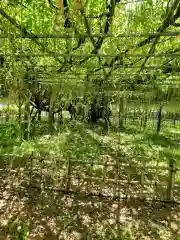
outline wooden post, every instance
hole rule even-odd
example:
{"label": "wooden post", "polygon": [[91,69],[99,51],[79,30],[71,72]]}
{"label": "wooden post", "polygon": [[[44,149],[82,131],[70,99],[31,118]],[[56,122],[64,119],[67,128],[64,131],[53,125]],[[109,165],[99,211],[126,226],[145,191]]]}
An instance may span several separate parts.
{"label": "wooden post", "polygon": [[133,125],[135,122],[135,116],[136,118],[135,113],[135,109],[133,112]]}
{"label": "wooden post", "polygon": [[19,125],[21,122],[22,110],[22,106],[20,92],[18,95],[18,117]]}
{"label": "wooden post", "polygon": [[107,171],[107,162],[105,162],[103,171],[103,175],[100,186],[100,194],[103,195],[103,190],[105,186],[106,175]]}
{"label": "wooden post", "polygon": [[9,121],[10,117],[10,108],[9,110],[10,104],[9,100],[8,98],[7,108],[5,118],[6,122]]}
{"label": "wooden post", "polygon": [[[158,180],[158,174],[159,164],[157,160],[156,163],[155,177],[154,190],[152,196],[153,200],[156,200],[157,198],[157,194]],[[160,195],[160,200],[164,200],[163,199]]]}
{"label": "wooden post", "polygon": [[175,129],[176,125],[177,113],[176,114],[172,114],[174,115],[173,118],[173,125]]}
{"label": "wooden post", "polygon": [[148,115],[148,107],[146,103],[144,113],[144,121],[143,126],[145,129],[147,125]]}
{"label": "wooden post", "polygon": [[55,90],[51,85],[49,88],[49,102],[50,100],[49,107],[49,115],[48,119],[49,125],[49,131],[52,135],[53,134],[55,129],[54,126],[54,105],[56,94]]}
{"label": "wooden post", "polygon": [[119,197],[120,188],[119,185],[119,160],[118,162],[119,158],[116,162],[115,169],[115,177],[114,188],[113,197],[115,200],[118,196]]}
{"label": "wooden post", "polygon": [[125,189],[126,199],[129,199],[130,195],[129,193],[130,193],[131,179],[132,164],[131,160],[129,160],[130,162],[129,163],[127,175],[128,175],[127,184],[127,188]]}
{"label": "wooden post", "polygon": [[91,186],[92,188],[92,183],[93,171],[94,163],[93,159],[91,159],[90,170],[90,172],[88,173],[90,176],[90,182],[91,183],[87,182],[87,190],[88,194],[92,192],[91,189],[92,191]]}
{"label": "wooden post", "polygon": [[141,173],[141,180],[140,180],[142,188],[144,188],[145,176],[145,162],[143,158],[142,168]]}
{"label": "wooden post", "polygon": [[41,110],[38,110],[38,121],[42,120],[41,119]]}
{"label": "wooden post", "polygon": [[175,177],[176,169],[175,171],[174,161],[175,160],[171,159],[169,161],[169,179],[167,189],[167,200],[173,201],[174,199],[174,191]]}
{"label": "wooden post", "polygon": [[62,110],[60,110],[60,112],[58,114],[58,123],[60,127],[63,123],[63,121]]}
{"label": "wooden post", "polygon": [[124,120],[125,105],[125,100],[124,96],[121,96],[119,99],[119,128],[122,129],[123,128]]}
{"label": "wooden post", "polygon": [[49,127],[49,132],[52,134],[54,131],[54,118],[52,109],[50,108],[48,117]]}
{"label": "wooden post", "polygon": [[43,171],[43,159],[44,161],[43,157],[41,160],[40,158],[40,189],[43,190],[43,184],[44,186],[43,181],[43,175],[42,177]]}
{"label": "wooden post", "polygon": [[30,188],[32,185],[32,178],[33,164],[33,158],[34,154],[33,151],[30,157],[30,173],[29,186]]}
{"label": "wooden post", "polygon": [[66,193],[69,191],[71,183],[71,174],[72,164],[70,159],[68,160],[67,171],[66,184],[65,189]]}

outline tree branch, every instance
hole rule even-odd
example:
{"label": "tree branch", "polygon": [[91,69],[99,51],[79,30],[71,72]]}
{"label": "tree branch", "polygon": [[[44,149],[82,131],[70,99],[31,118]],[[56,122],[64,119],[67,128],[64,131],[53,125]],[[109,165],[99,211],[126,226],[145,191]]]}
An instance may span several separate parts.
{"label": "tree branch", "polygon": [[176,27],[180,27],[180,23],[174,23],[176,22],[172,23],[172,25]]}
{"label": "tree branch", "polygon": [[58,9],[58,7],[53,4],[51,0],[48,0],[48,2],[52,8],[56,9],[57,11]]}
{"label": "tree branch", "polygon": [[[113,15],[114,17],[114,12],[116,3],[118,3],[122,1],[120,0],[110,0],[110,4],[107,5],[108,12],[107,13],[103,13],[98,16],[98,18],[100,18],[104,15],[106,16],[106,20],[104,28],[104,34],[107,34],[109,30],[110,25],[112,21]],[[90,38],[92,43],[93,43],[94,48],[91,54],[94,54],[98,52],[98,51],[101,47],[103,43],[104,39],[104,37],[99,37],[99,38],[96,43],[91,35],[91,31],[88,22],[87,17],[84,12],[84,10],[82,7],[81,11],[81,15],[83,16],[86,29],[87,32]],[[81,38],[79,38],[77,46],[74,48],[73,49],[73,50],[77,50],[85,41],[85,37]],[[86,57],[79,63],[80,65],[88,60],[92,56],[87,56],[89,57]],[[59,73],[62,69],[62,66],[58,71]]]}
{"label": "tree branch", "polygon": [[[162,32],[166,30],[169,26],[179,18],[180,14],[180,5],[179,0],[175,0],[175,1],[172,6],[170,10],[169,11],[168,15],[164,20],[160,27],[158,27],[157,32]],[[152,41],[157,36],[149,36],[149,37],[139,43],[135,46],[135,49],[139,48],[143,46],[144,46]],[[112,60],[110,64],[112,67],[115,63],[115,62],[121,59],[121,56],[122,55],[118,56],[113,59]],[[130,49],[126,49],[123,53],[123,54],[128,53]],[[176,13],[172,18],[172,15],[177,7]],[[110,74],[114,71],[112,70],[114,69],[110,70]],[[153,49],[152,47],[152,49],[151,52]],[[179,7],[178,5],[179,3]],[[171,16],[171,20],[170,18]],[[172,20],[173,18],[173,22]]]}
{"label": "tree branch", "polygon": [[[122,0],[110,0],[110,4],[107,5],[108,13],[107,15],[106,13],[106,20],[103,33],[106,34],[108,33],[110,25],[112,21],[113,15],[114,17],[115,4],[121,1]],[[99,37],[99,38],[95,44],[95,46],[92,52],[90,53],[93,54],[94,54],[98,52],[98,51],[101,47],[103,43],[104,39],[104,37]],[[80,64],[80,65],[86,61],[89,60],[90,57],[87,57],[81,61]]]}
{"label": "tree branch", "polygon": [[33,34],[27,30],[24,26],[19,25],[15,19],[10,16],[1,8],[0,9],[0,14],[5,18],[14,26],[18,29],[19,29],[22,34],[23,37],[27,37],[37,44],[40,48],[41,46],[42,51],[46,50],[48,52],[60,63],[62,63],[60,59],[55,56],[55,53],[49,50],[46,49],[44,45],[37,40],[38,39],[33,38]]}
{"label": "tree branch", "polygon": [[[175,0],[168,12],[166,17],[163,22],[161,26],[159,27],[157,32],[162,32],[171,24],[175,21],[175,17],[173,20],[173,14],[175,10],[178,6],[178,3],[180,7],[179,0]],[[154,39],[153,43],[149,51],[149,54],[153,54],[155,50],[156,45],[158,41],[160,38],[160,36],[156,36]],[[143,66],[144,67],[146,63],[149,58],[149,56],[145,57],[145,58],[139,71],[139,73],[143,70]],[[180,12],[179,13],[180,15]]]}

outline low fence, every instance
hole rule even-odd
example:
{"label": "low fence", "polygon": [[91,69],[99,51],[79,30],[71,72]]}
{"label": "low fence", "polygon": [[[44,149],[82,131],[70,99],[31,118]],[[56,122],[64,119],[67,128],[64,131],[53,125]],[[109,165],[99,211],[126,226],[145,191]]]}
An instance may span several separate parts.
{"label": "low fence", "polygon": [[[175,128],[178,123],[180,122],[180,118],[179,114],[175,113],[162,113],[161,118],[162,123],[165,123],[166,126],[169,127]],[[132,125],[135,122],[139,121],[139,124],[141,124],[141,119],[145,117],[144,116],[142,112],[135,111],[133,112],[127,112],[124,117],[125,123],[127,119],[129,123],[129,120],[131,123]],[[154,123],[158,121],[158,112],[149,112],[147,115],[147,121],[152,121]]]}
{"label": "low fence", "polygon": [[[134,113],[126,113],[123,119],[123,124],[125,127],[131,125],[139,125],[139,127],[143,126],[144,125],[143,118],[142,114],[136,112]],[[178,118],[173,118],[173,115],[169,114],[165,115],[162,115],[161,122],[162,127],[172,128],[176,128],[176,127],[180,128],[180,119]],[[3,113],[0,112],[0,122],[3,123],[4,123],[10,120],[13,121],[19,120],[19,117],[17,113],[13,113],[9,114]],[[158,119],[157,116],[152,115],[148,115],[146,125],[153,128],[154,127],[156,127]],[[113,125],[117,125],[118,124],[118,120],[119,114],[117,113],[112,115],[111,120]],[[47,119],[48,117],[48,113],[42,112],[42,115],[43,119]],[[66,118],[70,118],[68,117],[66,116]],[[22,116],[20,117],[23,117],[23,113]]]}
{"label": "low fence", "polygon": [[146,163],[136,164],[132,162],[124,163],[120,159],[115,162],[107,159],[103,162],[97,162],[94,160],[86,161],[64,160],[60,157],[39,155],[33,154],[26,156],[2,155],[0,157],[0,163],[1,187],[8,188],[25,188],[29,187],[34,188],[38,188],[44,190],[50,190],[61,191],[67,193],[81,193],[85,194],[105,197],[109,197],[113,199],[120,198],[138,198],[148,200],[175,202],[180,203],[180,179],[178,182],[178,177],[180,178],[180,168],[176,168],[174,160],[170,159],[168,166],[160,166]]}

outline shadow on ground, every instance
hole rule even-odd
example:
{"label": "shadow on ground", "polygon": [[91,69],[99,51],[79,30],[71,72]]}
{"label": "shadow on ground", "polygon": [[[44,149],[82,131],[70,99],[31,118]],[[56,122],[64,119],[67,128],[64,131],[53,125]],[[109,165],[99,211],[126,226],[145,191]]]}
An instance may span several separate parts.
{"label": "shadow on ground", "polygon": [[42,191],[35,189],[14,190],[1,189],[0,200],[0,239],[26,239],[21,237],[29,232],[29,239],[45,239],[49,240],[58,239],[70,239],[74,240],[81,239],[129,239],[177,239],[180,234],[180,207],[156,203],[141,202],[136,200],[124,200],[116,201],[94,197],[83,196],[83,195],[64,194],[52,191]]}
{"label": "shadow on ground", "polygon": [[[103,180],[112,179],[116,179],[116,166],[108,169],[106,165],[103,165],[107,160],[111,163],[119,161],[123,161],[121,149],[118,151],[111,146],[109,142],[105,142],[93,135],[93,131],[89,131],[81,125],[72,123],[71,129],[66,135],[63,145],[56,139],[50,149],[57,145],[61,151],[61,156],[56,156],[56,151],[54,157],[47,156],[43,156],[44,160],[38,159],[34,159],[33,170],[29,159],[22,157],[22,161],[15,161],[10,164],[6,162],[2,167],[3,169],[0,174],[0,240],[9,239],[28,239],[24,237],[29,233],[29,240],[42,239],[46,240],[61,239],[69,240],[88,239],[95,239],[99,240],[108,239],[131,240],[148,239],[157,240],[161,239],[166,240],[172,239],[177,240],[180,235],[180,206],[164,204],[160,203],[139,201],[134,199],[124,200],[113,200],[112,197],[94,197],[81,194],[85,189],[85,183],[90,191],[99,187],[98,191],[109,190],[109,192],[117,191],[116,186]],[[71,178],[71,184],[70,188],[79,193],[75,194],[66,194],[59,191],[54,191],[53,188],[60,186],[65,189],[68,182],[67,176]],[[121,190],[125,192],[128,190],[131,196],[135,196],[140,189],[140,185],[136,184],[132,188],[129,183],[120,186]],[[124,180],[128,180],[127,168],[121,169],[120,182]],[[81,164],[71,167],[71,174],[67,175],[70,170],[69,160],[81,160]],[[133,180],[140,181],[141,176],[137,170],[130,174],[135,176]],[[148,172],[150,181],[154,177],[154,173]],[[149,195],[153,195],[152,189],[146,189]],[[99,177],[99,181],[92,181],[92,177]],[[104,166],[92,164],[95,160]],[[88,166],[84,164],[88,159],[91,163]],[[29,188],[29,179],[34,187]],[[52,137],[47,139],[48,145]],[[65,160],[65,166],[60,162]],[[49,186],[49,191],[43,188]],[[89,183],[86,178],[90,176]],[[170,143],[165,141],[165,146]],[[77,188],[79,181],[81,186]],[[46,149],[41,145],[42,150]],[[167,179],[163,180],[167,184]],[[180,194],[179,189],[176,194]],[[160,178],[159,182],[163,182]]]}

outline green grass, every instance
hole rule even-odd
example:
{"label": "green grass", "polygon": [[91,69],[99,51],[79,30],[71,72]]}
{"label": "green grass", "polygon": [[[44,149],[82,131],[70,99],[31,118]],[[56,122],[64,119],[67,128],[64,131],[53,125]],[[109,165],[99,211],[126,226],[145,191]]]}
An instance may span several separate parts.
{"label": "green grass", "polygon": [[22,133],[18,123],[14,121],[0,124],[0,144],[1,146],[0,153],[9,153],[20,154],[29,153],[32,151],[46,153],[53,152],[53,154],[58,156],[62,154],[69,158],[87,160],[90,158],[96,158],[97,161],[100,161],[100,157],[102,154],[107,152],[111,149],[112,154],[117,157],[123,155],[126,160],[133,158],[137,163],[142,157],[148,162],[155,162],[168,164],[168,159],[173,158],[177,163],[179,167],[180,163],[178,160],[180,155],[179,143],[180,141],[180,128],[175,129],[163,127],[160,134],[156,134],[155,129],[153,129],[151,124],[145,130],[135,125],[126,125],[126,128],[119,132],[112,128],[107,136],[102,135],[102,129],[99,125],[93,129],[88,126],[89,125],[73,122],[68,122],[60,127],[55,134],[49,136],[48,129],[48,123],[45,121],[36,124],[33,129],[34,138],[28,141],[22,140]]}
{"label": "green grass", "polygon": [[[31,154],[33,152],[39,155],[57,157],[65,162],[72,161],[92,162],[99,164],[104,164],[107,160],[115,163],[118,161],[121,163],[130,163],[139,166],[156,166],[169,167],[169,159],[173,159],[176,167],[180,168],[180,150],[179,146],[180,130],[163,127],[160,134],[156,134],[154,129],[152,129],[150,124],[146,129],[140,128],[136,125],[126,125],[126,128],[121,131],[117,131],[112,127],[109,131],[108,135],[103,135],[102,127],[98,126],[93,128],[86,124],[75,122],[67,122],[52,135],[48,134],[48,124],[46,121],[42,121],[34,126],[34,137],[27,141],[22,140],[22,133],[18,123],[14,121],[15,122],[8,122],[0,125],[0,143],[1,147],[0,152],[1,154],[8,153],[23,156]],[[102,175],[102,168],[97,166],[95,176]],[[176,172],[176,183],[180,183],[180,172]],[[138,167],[134,170],[133,174],[140,174]],[[168,177],[168,174],[165,170],[166,178]],[[145,172],[148,174],[148,167]],[[124,171],[128,174],[128,169]],[[155,179],[155,171],[153,177]]]}

